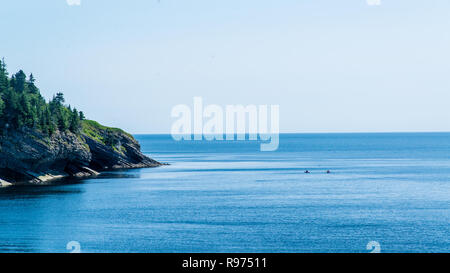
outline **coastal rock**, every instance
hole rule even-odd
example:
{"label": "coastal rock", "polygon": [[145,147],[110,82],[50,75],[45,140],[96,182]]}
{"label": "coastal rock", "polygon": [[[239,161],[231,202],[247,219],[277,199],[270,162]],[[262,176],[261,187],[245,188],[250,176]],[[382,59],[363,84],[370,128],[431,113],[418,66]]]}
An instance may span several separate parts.
{"label": "coastal rock", "polygon": [[6,181],[0,179],[0,188],[4,187],[8,187],[13,185],[13,184]]}
{"label": "coastal rock", "polygon": [[85,139],[89,147],[92,154],[92,159],[89,166],[94,169],[98,170],[115,169],[127,169],[153,167],[160,166],[160,163],[145,156],[141,153],[139,144],[135,140],[130,139],[123,135],[118,136],[121,140],[117,147],[113,147],[105,145],[87,137]]}
{"label": "coastal rock", "polygon": [[83,125],[83,137],[91,152],[92,158],[89,164],[90,168],[98,171],[110,169],[123,169],[144,168],[161,166],[162,164],[154,160],[147,157],[141,153],[139,143],[134,138],[134,137],[120,129],[107,127],[101,125],[93,121],[86,121]]}
{"label": "coastal rock", "polygon": [[51,137],[29,129],[18,131],[4,132],[0,137],[0,176],[2,185],[23,183],[44,184],[67,177],[85,177],[98,175],[102,170],[115,169],[157,167],[162,164],[141,154],[139,143],[130,135],[119,129],[106,127],[92,121],[86,121],[80,134],[75,134],[68,131],[53,133]]}
{"label": "coastal rock", "polygon": [[92,157],[88,146],[83,143],[81,138],[70,132],[56,132],[50,137],[44,135],[36,131],[29,130],[6,132],[0,139],[0,177],[11,182],[25,182],[38,183],[61,178],[72,174],[65,172],[65,168],[70,165],[87,166]]}

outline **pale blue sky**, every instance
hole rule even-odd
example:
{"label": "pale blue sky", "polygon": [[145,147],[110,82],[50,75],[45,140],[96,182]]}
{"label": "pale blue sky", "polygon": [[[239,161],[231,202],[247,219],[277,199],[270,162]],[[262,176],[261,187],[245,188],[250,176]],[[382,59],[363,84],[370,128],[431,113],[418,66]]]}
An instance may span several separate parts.
{"label": "pale blue sky", "polygon": [[0,55],[6,58],[10,73],[22,68],[26,73],[33,72],[43,93],[47,98],[59,91],[63,91],[68,102],[85,112],[88,117],[105,124],[123,128],[133,133],[169,133],[173,120],[169,114],[175,104],[192,104],[192,96],[202,96],[206,104],[280,104],[280,128],[282,132],[450,131],[450,0],[382,0],[382,6],[369,6],[365,0],[202,0],[131,0],[127,1],[81,0],[81,6],[68,6],[66,0],[14,1],[0,0],[1,28]]}

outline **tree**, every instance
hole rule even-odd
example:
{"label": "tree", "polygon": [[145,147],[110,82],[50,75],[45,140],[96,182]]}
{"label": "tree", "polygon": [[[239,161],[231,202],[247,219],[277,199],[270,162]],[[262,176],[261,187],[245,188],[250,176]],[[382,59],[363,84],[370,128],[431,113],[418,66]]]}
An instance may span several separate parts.
{"label": "tree", "polygon": [[6,67],[6,65],[3,58],[1,61],[0,59],[0,93],[5,90],[9,87],[8,73]]}
{"label": "tree", "polygon": [[3,116],[3,112],[4,108],[5,107],[4,102],[0,96],[0,120]]}
{"label": "tree", "polygon": [[29,77],[29,78],[28,82],[32,84],[34,84],[35,80],[35,79],[32,73],[31,73]]}
{"label": "tree", "polygon": [[80,127],[80,118],[77,110],[74,108],[71,115],[69,130],[72,132],[77,133],[79,131]]}
{"label": "tree", "polygon": [[65,101],[63,93],[59,92],[47,103],[40,93],[38,88],[35,85],[35,78],[31,73],[27,80],[26,73],[21,70],[8,78],[8,73],[3,58],[0,62],[0,128],[3,132],[6,129],[14,130],[28,128],[50,135],[58,130],[63,131],[69,130],[76,134],[80,133],[81,121],[85,118],[83,112],[78,112],[75,108],[73,109],[69,106],[64,105]]}
{"label": "tree", "polygon": [[18,92],[23,92],[25,88],[26,80],[26,74],[21,70],[15,74],[15,78],[14,85],[13,84],[14,89]]}
{"label": "tree", "polygon": [[81,121],[85,120],[85,116],[83,112],[81,111],[80,110],[79,115]]}
{"label": "tree", "polygon": [[18,127],[26,126],[29,127],[33,127],[35,122],[35,118],[32,113],[30,101],[28,96],[22,93],[19,97],[18,112]]}
{"label": "tree", "polygon": [[56,131],[56,126],[52,118],[51,111],[50,113],[50,108],[46,105],[45,104],[43,111],[42,119],[41,121],[42,127],[42,131],[51,135]]}
{"label": "tree", "polygon": [[19,97],[17,93],[10,87],[3,91],[4,108],[3,113],[2,121],[2,125],[6,126],[7,127],[16,127],[16,129],[19,125]]}
{"label": "tree", "polygon": [[[70,125],[70,122],[66,111],[68,111],[67,108],[60,107],[57,112],[57,116],[56,114],[58,128],[61,132],[68,130]],[[69,112],[70,114],[70,111]]]}
{"label": "tree", "polygon": [[32,73],[31,73],[29,77],[29,79],[27,83],[28,90],[29,92],[34,94],[38,94],[39,92],[38,88],[34,85],[35,79]]}
{"label": "tree", "polygon": [[57,95],[53,97],[53,102],[58,105],[62,105],[65,101],[63,93],[59,92],[56,94]]}

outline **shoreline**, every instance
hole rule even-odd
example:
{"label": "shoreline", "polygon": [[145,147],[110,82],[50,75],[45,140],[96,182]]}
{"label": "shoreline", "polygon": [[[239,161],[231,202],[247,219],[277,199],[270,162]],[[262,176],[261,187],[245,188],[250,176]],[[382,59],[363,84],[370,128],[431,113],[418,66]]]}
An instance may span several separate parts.
{"label": "shoreline", "polygon": [[[82,167],[83,171],[74,174],[70,174],[66,172],[48,172],[40,174],[29,172],[26,173],[32,177],[32,179],[26,181],[10,182],[0,178],[0,188],[5,188],[15,186],[39,186],[55,184],[57,181],[61,181],[72,178],[77,179],[94,178],[101,175],[103,173],[91,169],[87,167]],[[159,163],[158,165],[152,166],[130,167],[116,168],[112,168],[107,171],[122,170],[127,170],[149,168],[155,168],[163,166],[169,166],[169,163]]]}
{"label": "shoreline", "polygon": [[0,188],[4,188],[9,187],[15,185],[11,183],[4,180],[0,179]]}

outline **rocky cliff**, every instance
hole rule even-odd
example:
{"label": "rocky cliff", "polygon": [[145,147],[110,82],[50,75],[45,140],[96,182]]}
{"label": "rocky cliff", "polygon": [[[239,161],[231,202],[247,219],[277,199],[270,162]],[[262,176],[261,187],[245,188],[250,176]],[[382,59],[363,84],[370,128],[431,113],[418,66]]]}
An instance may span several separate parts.
{"label": "rocky cliff", "polygon": [[27,183],[39,184],[69,176],[80,177],[96,175],[105,170],[116,169],[157,167],[162,164],[141,154],[139,143],[129,134],[119,129],[106,127],[95,122],[83,121],[81,132],[77,134],[68,131],[64,132],[57,131],[50,136],[28,129],[4,132],[0,137],[0,180],[3,185]]}

